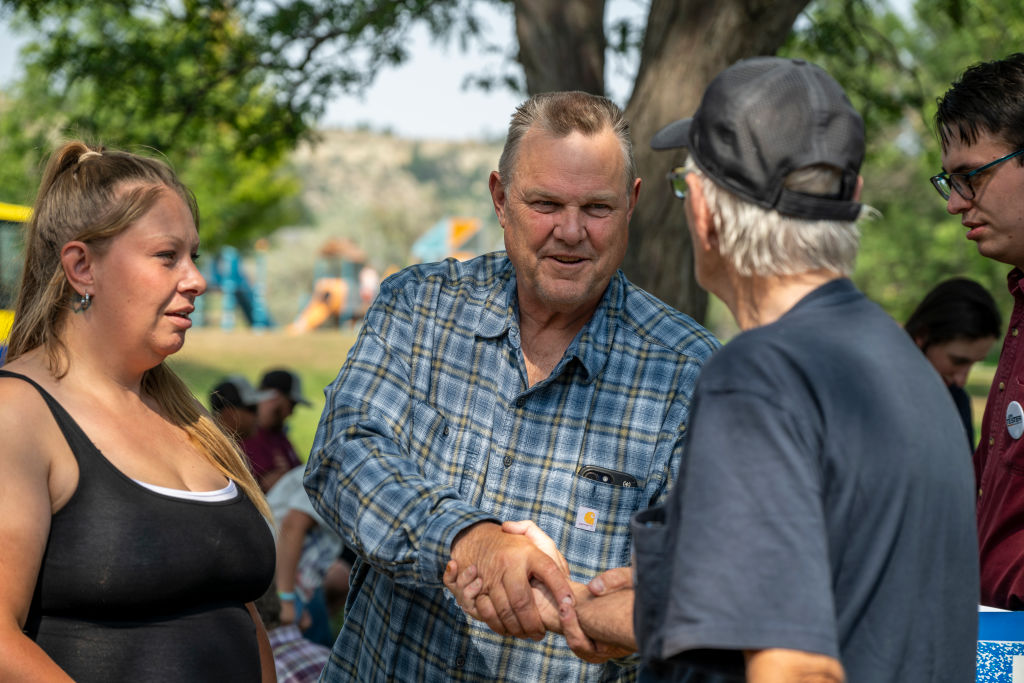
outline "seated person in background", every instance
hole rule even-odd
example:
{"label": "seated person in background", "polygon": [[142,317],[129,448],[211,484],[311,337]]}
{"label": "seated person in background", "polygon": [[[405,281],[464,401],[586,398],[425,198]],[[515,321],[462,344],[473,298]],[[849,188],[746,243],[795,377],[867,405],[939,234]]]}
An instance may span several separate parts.
{"label": "seated person in background", "polygon": [[978,283],[966,278],[952,278],[937,285],[923,298],[905,324],[905,328],[945,382],[958,409],[968,437],[969,448],[973,451],[975,443],[970,398],[963,387],[972,366],[987,356],[1001,331],[1001,316],[990,293]]}
{"label": "seated person in background", "polygon": [[293,412],[296,405],[311,405],[302,392],[301,381],[297,373],[287,369],[273,369],[264,374],[259,385],[260,391],[270,391],[270,396],[260,402],[257,408],[257,430],[243,441],[243,449],[250,461],[253,472],[263,491],[267,492],[284,473],[299,465],[300,461],[292,444],[286,435],[286,422]]}
{"label": "seated person in background", "polygon": [[349,563],[338,558],[343,549],[342,540],[315,512],[302,484],[304,469],[298,466],[283,475],[266,494],[277,529],[277,562],[276,585],[281,604],[280,621],[284,624],[296,623],[306,637],[317,643],[328,646],[333,644],[335,637],[331,627],[331,615],[327,608],[325,579],[330,571],[333,604],[344,603],[344,598],[337,599],[338,590],[347,595]]}
{"label": "seated person in background", "polygon": [[282,604],[279,600],[274,585],[255,603],[268,634],[278,683],[314,683],[318,679],[331,652],[328,648],[306,639],[295,624],[281,622]]}
{"label": "seated person in background", "polygon": [[276,393],[269,391],[257,391],[243,376],[232,375],[225,378],[210,390],[209,400],[211,413],[228,433],[234,436],[235,440],[240,442],[252,434],[257,424],[257,407],[260,402],[274,397]]}

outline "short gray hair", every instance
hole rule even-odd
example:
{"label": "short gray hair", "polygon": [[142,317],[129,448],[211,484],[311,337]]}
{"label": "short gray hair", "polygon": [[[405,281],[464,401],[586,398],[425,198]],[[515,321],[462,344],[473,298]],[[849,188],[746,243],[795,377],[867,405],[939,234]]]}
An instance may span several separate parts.
{"label": "short gray hair", "polygon": [[[775,210],[761,207],[742,199],[718,185],[704,174],[689,160],[686,165],[686,172],[695,174],[700,180],[719,238],[719,251],[742,277],[792,275],[824,268],[848,277],[853,271],[859,244],[858,219],[877,216],[876,210],[864,205],[856,221],[811,220],[787,216]],[[840,171],[830,166],[818,165],[800,169],[790,174],[785,183],[786,188],[807,194],[826,195],[837,192],[841,178]]]}
{"label": "short gray hair", "polygon": [[565,137],[574,132],[579,132],[585,135],[595,135],[609,127],[620,143],[624,160],[625,182],[628,194],[632,189],[633,182],[639,175],[628,124],[621,109],[609,99],[580,91],[562,91],[535,94],[517,108],[511,119],[505,144],[499,162],[498,172],[503,184],[508,188],[514,180],[519,149],[522,139],[530,128],[536,127],[557,138]]}

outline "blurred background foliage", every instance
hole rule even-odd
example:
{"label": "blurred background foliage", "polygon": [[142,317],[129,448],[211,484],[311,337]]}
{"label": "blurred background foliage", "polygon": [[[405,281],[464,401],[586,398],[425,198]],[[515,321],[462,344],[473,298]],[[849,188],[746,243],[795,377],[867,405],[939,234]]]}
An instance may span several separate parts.
{"label": "blurred background foliage", "polygon": [[967,241],[959,219],[945,212],[945,203],[928,182],[929,177],[941,171],[941,154],[933,123],[937,100],[968,65],[1005,56],[1024,47],[1024,6],[1016,0],[996,0],[916,2],[904,17],[894,12],[892,3],[827,0],[811,4],[781,53],[820,63],[843,84],[857,109],[865,115],[869,146],[862,174],[865,178],[864,199],[883,214],[881,219],[864,223],[855,281],[871,297],[882,304],[897,320],[904,321],[927,290],[939,281],[959,274],[977,279],[990,289],[1007,317],[1013,302],[1005,286],[1009,266],[979,256],[973,243]]}
{"label": "blurred background foliage", "polygon": [[[408,58],[405,38],[411,25],[425,21],[439,37],[515,53],[480,31],[473,7],[512,0],[396,0],[389,2],[210,0],[89,2],[85,0],[0,0],[2,18],[31,39],[22,53],[23,77],[0,95],[0,200],[30,205],[45,154],[64,138],[77,137],[165,155],[197,194],[203,215],[201,230],[205,249],[228,244],[248,251],[258,239],[280,230],[313,225],[323,213],[311,209],[304,197],[315,177],[300,172],[295,151],[318,140],[317,122],[331,96],[364,87],[379,70]],[[882,213],[882,219],[865,223],[855,281],[899,320],[903,320],[923,294],[939,280],[962,274],[983,281],[1007,312],[1006,266],[980,257],[927,179],[942,166],[932,123],[936,99],[968,64],[1004,56],[1024,44],[1024,5],[1017,0],[939,0],[935,1],[815,0],[806,5],[781,53],[820,63],[844,85],[867,122],[869,143],[863,198]],[[487,216],[486,166],[461,164],[457,147],[443,151],[415,147],[403,171],[422,187],[414,194],[383,187],[356,198],[345,187],[319,188],[336,196],[334,210],[344,212],[347,230],[365,235],[369,251],[386,254],[386,262],[404,265],[414,233],[430,226],[402,196]],[[644,26],[623,20],[607,30],[610,52],[635,56],[643,37]],[[523,87],[514,69],[502,74],[467,74],[467,81],[482,87]]]}

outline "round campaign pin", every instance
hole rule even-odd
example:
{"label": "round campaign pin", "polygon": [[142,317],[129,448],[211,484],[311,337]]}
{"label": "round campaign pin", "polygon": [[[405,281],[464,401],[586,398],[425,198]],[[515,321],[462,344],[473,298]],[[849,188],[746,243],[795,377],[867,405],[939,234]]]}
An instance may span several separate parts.
{"label": "round campaign pin", "polygon": [[1010,436],[1014,439],[1019,439],[1024,433],[1024,410],[1019,402],[1013,401],[1007,405],[1005,417],[1007,429]]}

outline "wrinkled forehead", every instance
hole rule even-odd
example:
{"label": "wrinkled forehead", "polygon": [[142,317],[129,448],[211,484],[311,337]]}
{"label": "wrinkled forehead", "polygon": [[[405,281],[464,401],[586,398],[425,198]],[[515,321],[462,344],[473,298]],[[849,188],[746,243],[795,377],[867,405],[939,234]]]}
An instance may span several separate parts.
{"label": "wrinkled forehead", "polygon": [[[576,130],[563,134],[551,131],[539,126],[533,126],[522,138],[512,175],[512,184],[520,188],[527,184],[539,174],[549,178],[562,174],[568,182],[582,168],[595,169],[595,161],[604,174],[614,174],[617,180],[614,189],[615,194],[624,189],[628,195],[633,182],[627,156],[621,141],[609,125],[593,133]],[[620,188],[619,178],[624,180]]]}

